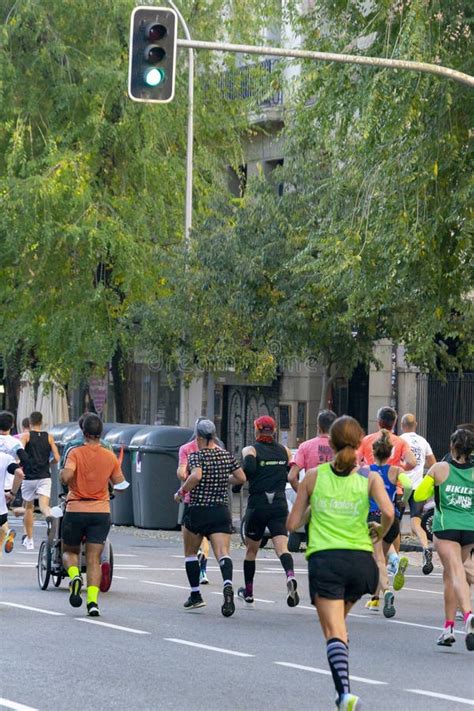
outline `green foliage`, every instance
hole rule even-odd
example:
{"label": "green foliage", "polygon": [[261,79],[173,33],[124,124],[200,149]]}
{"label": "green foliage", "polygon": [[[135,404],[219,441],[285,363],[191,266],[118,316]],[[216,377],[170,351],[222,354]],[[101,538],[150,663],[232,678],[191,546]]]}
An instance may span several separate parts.
{"label": "green foliage", "polygon": [[[349,375],[357,363],[373,360],[373,342],[384,337],[405,345],[408,361],[433,372],[473,366],[473,304],[472,155],[469,151],[469,122],[472,115],[472,89],[427,75],[304,62],[298,88],[286,130],[285,171],[274,179],[286,182],[283,196],[263,181],[250,185],[244,199],[232,207],[219,206],[196,238],[191,297],[202,320],[190,329],[206,336],[193,342],[194,352],[238,351],[238,366],[254,377],[260,372],[266,377],[275,373],[278,362],[313,356],[333,373]],[[427,2],[423,0],[403,0],[372,3],[324,0],[315,4],[316,10],[298,19],[298,29],[310,49],[341,51],[436,62],[473,74],[469,42],[471,34],[466,2]],[[213,324],[224,324],[225,334]]]}
{"label": "green foliage", "polygon": [[[132,352],[138,337],[141,311],[173,291],[173,269],[169,267],[169,255],[183,236],[187,99],[186,51],[179,54],[176,100],[167,106],[135,105],[127,98],[127,74],[129,19],[133,4],[128,0],[104,0],[98,9],[85,0],[0,1],[0,276],[0,351],[7,355],[20,352],[25,364],[33,362],[56,377],[66,379],[72,374],[105,367],[119,342],[124,352]],[[214,192],[222,190],[221,166],[225,156],[226,163],[242,163],[240,137],[247,124],[248,103],[230,100],[214,89],[223,70],[209,54],[201,54],[197,64],[195,123],[195,219],[206,213]],[[244,39],[256,38],[271,2],[189,2],[180,4],[192,33],[204,38],[231,36],[239,27],[248,29]],[[166,339],[167,324],[162,319],[155,339]],[[221,9],[226,19],[235,4],[233,20],[222,21]]]}

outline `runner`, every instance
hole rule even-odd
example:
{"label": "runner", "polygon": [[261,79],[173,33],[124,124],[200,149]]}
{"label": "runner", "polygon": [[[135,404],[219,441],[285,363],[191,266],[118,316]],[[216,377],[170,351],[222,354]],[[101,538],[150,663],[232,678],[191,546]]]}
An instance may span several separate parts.
{"label": "runner", "polygon": [[[436,459],[427,440],[420,435],[416,433],[417,423],[414,414],[406,413],[401,420],[401,428],[402,430],[401,439],[405,440],[409,445],[416,458],[417,464],[408,474],[411,480],[414,491],[423,479],[425,468],[429,469],[436,463]],[[412,492],[409,501],[411,530],[418,540],[423,549],[422,558],[422,574],[429,575],[433,570],[432,555],[432,551],[429,545],[427,535],[421,525],[421,519],[423,512],[423,504],[415,502]]]}
{"label": "runner", "polygon": [[[28,457],[24,449],[21,441],[17,438],[11,435],[11,430],[14,424],[14,417],[12,413],[8,411],[0,411],[0,451],[12,457],[14,461],[19,462],[23,470],[28,462]],[[7,490],[11,489],[13,482],[13,477],[7,473],[3,488]],[[1,527],[6,537],[10,529],[6,522]],[[19,516],[23,513],[22,509],[15,509]]]}
{"label": "runner", "polygon": [[[407,442],[394,434],[393,430],[396,424],[398,415],[396,411],[390,407],[381,407],[377,413],[377,422],[378,430],[385,429],[389,431],[393,449],[391,455],[387,461],[389,465],[402,467],[406,471],[412,470],[416,465],[417,461]],[[378,431],[364,437],[358,451],[358,457],[359,463],[369,465],[375,463],[372,446],[373,442],[378,438]],[[399,555],[401,536],[396,537],[389,555],[389,563],[390,571],[395,575],[398,571],[400,560]]]}
{"label": "runner", "polygon": [[[14,501],[19,490],[24,476],[22,470],[15,461],[14,457],[4,452],[0,452],[0,557],[2,552],[11,553],[13,549],[16,532],[8,527],[8,511],[7,504]],[[14,478],[6,491],[6,477],[12,476]]]}
{"label": "runner", "polygon": [[[381,541],[377,541],[374,545],[374,555],[379,568],[379,585],[375,595],[364,606],[371,611],[379,611],[379,592],[383,594],[384,602],[383,613],[385,617],[390,618],[396,614],[394,603],[394,595],[390,590],[386,564],[386,558],[391,545],[400,533],[400,512],[396,505],[397,489],[397,481],[401,484],[403,491],[403,508],[411,495],[412,489],[411,478],[399,467],[391,466],[386,463],[391,454],[392,446],[390,439],[390,433],[386,430],[381,430],[378,438],[373,444],[375,463],[370,465],[370,470],[379,473],[384,483],[385,489],[393,505],[395,517],[392,526]],[[401,557],[398,570],[394,578],[394,590],[400,590],[403,586],[405,581],[404,574],[409,562],[406,557]],[[371,497],[368,521],[380,523],[381,513],[375,500]]]}
{"label": "runner", "polygon": [[288,477],[288,481],[296,492],[297,491],[299,480],[299,474],[301,470],[307,471],[318,466],[319,464],[332,460],[333,453],[329,444],[329,428],[338,416],[332,410],[322,410],[317,417],[317,436],[304,442],[299,446],[291,467]]}
{"label": "runner", "polygon": [[[465,642],[468,651],[474,651],[474,618],[472,611],[469,586],[464,565],[470,556],[474,545],[474,468],[471,457],[474,447],[474,434],[467,429],[458,429],[450,436],[451,462],[439,462],[433,466],[415,491],[415,501],[424,501],[434,494],[436,507],[433,522],[433,540],[444,570],[444,576],[453,588],[458,604],[463,614],[466,635]],[[442,646],[451,646],[454,642],[454,616],[451,609],[446,609],[452,616],[445,620],[444,631],[437,642]]]}
{"label": "runner", "polygon": [[69,489],[62,527],[63,563],[71,581],[69,587],[70,592],[69,601],[73,607],[80,607],[82,603],[81,593],[83,581],[78,567],[80,547],[83,538],[86,543],[87,589],[87,615],[95,617],[99,616],[98,598],[101,575],[100,559],[111,525],[110,514],[109,481],[114,485],[126,482],[119,463],[114,453],[102,447],[100,441],[103,425],[99,417],[94,414],[88,414],[83,421],[84,445],[71,449],[68,453],[64,468],[60,471],[60,479]]}
{"label": "runner", "polygon": [[[177,476],[180,481],[185,481],[189,475],[188,462],[188,454],[199,451],[197,440],[197,432],[196,430],[198,423],[205,419],[204,417],[200,417],[195,421],[194,432],[194,437],[192,441],[185,444],[179,447]],[[200,584],[208,584],[209,582],[207,575],[207,564],[209,553],[209,540],[204,536],[198,554],[198,558],[200,566]],[[183,503],[183,513],[181,518],[181,522],[184,517],[189,499],[189,493]]]}
{"label": "runner", "polygon": [[[311,604],[316,606],[322,630],[326,640],[327,657],[337,693],[336,706],[341,711],[354,711],[360,708],[360,699],[350,692],[348,638],[345,618],[355,602],[367,593],[374,594],[378,584],[378,568],[373,556],[373,541],[381,540],[391,527],[394,517],[393,505],[386,492],[380,476],[376,472],[357,470],[357,451],[363,436],[362,428],[355,419],[344,415],[334,422],[330,430],[330,442],[335,454],[334,460],[308,472],[299,487],[296,501],[288,518],[287,527],[290,532],[300,527],[309,516],[309,538],[307,552]],[[367,525],[370,497],[376,501],[381,514],[381,522]]]}
{"label": "runner", "polygon": [[244,473],[233,456],[218,446],[215,441],[216,431],[214,423],[204,418],[196,424],[196,438],[199,451],[190,453],[188,459],[189,476],[175,495],[175,500],[180,503],[189,492],[190,499],[183,521],[183,537],[185,552],[185,567],[191,590],[189,598],[184,604],[186,611],[206,606],[199,588],[200,568],[197,555],[204,536],[209,538],[215,557],[219,564],[223,581],[223,594],[224,598],[221,611],[225,617],[230,617],[235,612],[234,595],[232,583],[233,573],[232,559],[229,554],[232,529],[232,520],[229,508],[228,488],[230,484],[238,485],[245,482]]}
{"label": "runner", "polygon": [[288,551],[288,533],[286,527],[286,520],[288,513],[288,507],[285,491],[288,474],[288,465],[291,455],[287,448],[275,442],[276,421],[267,415],[254,420],[256,444],[244,448],[242,452],[243,468],[249,483],[249,495],[247,509],[245,516],[246,552],[243,566],[245,586],[238,589],[238,597],[250,605],[254,605],[253,584],[256,568],[256,559],[265,530],[269,529],[275,551],[286,574],[287,586],[287,605],[295,608],[299,602],[292,555]]}
{"label": "runner", "polygon": [[40,511],[49,523],[52,519],[52,515],[50,507],[51,481],[50,461],[59,462],[59,454],[53,437],[46,432],[41,430],[43,418],[40,412],[35,411],[29,416],[30,428],[29,432],[21,434],[20,440],[27,454],[29,462],[25,469],[25,479],[22,485],[22,494],[25,510],[23,523],[26,536],[24,543],[27,550],[34,550],[33,530],[34,522],[34,502],[37,497]]}

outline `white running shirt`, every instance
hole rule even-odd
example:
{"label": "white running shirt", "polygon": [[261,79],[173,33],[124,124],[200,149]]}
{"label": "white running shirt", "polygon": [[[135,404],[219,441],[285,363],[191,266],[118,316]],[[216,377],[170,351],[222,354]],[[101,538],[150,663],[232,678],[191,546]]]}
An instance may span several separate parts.
{"label": "white running shirt", "polygon": [[7,477],[12,476],[7,473],[7,468],[11,463],[15,461],[13,457],[3,452],[0,452],[0,516],[8,513],[4,492],[5,488],[9,489],[10,487],[7,482]]}
{"label": "white running shirt", "polygon": [[433,454],[431,447],[427,440],[420,435],[414,432],[400,434],[400,437],[408,443],[416,458],[417,464],[414,469],[406,472],[406,474],[412,479],[413,488],[416,488],[423,478],[426,457]]}

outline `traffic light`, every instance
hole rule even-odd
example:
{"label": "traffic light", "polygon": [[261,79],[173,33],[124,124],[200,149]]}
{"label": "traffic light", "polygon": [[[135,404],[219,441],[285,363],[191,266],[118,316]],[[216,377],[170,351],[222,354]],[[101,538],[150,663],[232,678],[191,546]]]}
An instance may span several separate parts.
{"label": "traffic light", "polygon": [[128,93],[131,99],[138,102],[165,103],[169,102],[174,98],[177,31],[177,15],[173,9],[160,7],[149,7],[139,6],[134,9],[131,16]]}

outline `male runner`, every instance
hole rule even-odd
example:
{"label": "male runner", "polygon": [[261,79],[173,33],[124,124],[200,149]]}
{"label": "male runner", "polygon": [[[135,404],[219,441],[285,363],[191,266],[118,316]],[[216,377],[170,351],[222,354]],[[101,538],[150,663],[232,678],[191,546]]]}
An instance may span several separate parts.
{"label": "male runner", "polygon": [[317,417],[317,436],[300,444],[290,470],[288,481],[296,492],[297,491],[299,482],[299,472],[303,470],[307,471],[316,467],[320,464],[329,461],[333,458],[334,454],[329,444],[329,430],[333,422],[337,419],[337,415],[331,410],[322,410]]}
{"label": "male runner", "polygon": [[[23,477],[23,472],[12,456],[4,452],[0,452],[0,556],[3,550],[7,553],[12,553],[16,532],[8,527],[8,513],[7,504],[14,500],[20,488]],[[6,491],[6,480],[7,476],[13,476],[13,481]]]}
{"label": "male runner", "polygon": [[244,576],[245,586],[238,589],[238,597],[250,605],[254,605],[253,584],[256,568],[256,560],[265,529],[269,529],[275,551],[285,571],[287,580],[287,604],[291,607],[297,606],[299,602],[292,555],[288,551],[286,522],[288,508],[285,490],[288,474],[288,466],[291,455],[288,449],[275,441],[276,423],[272,417],[262,416],[255,420],[255,445],[245,447],[242,452],[243,468],[249,484],[249,494],[247,510],[245,516],[246,552],[244,562]]}
{"label": "male runner", "polygon": [[81,541],[85,538],[86,546],[87,586],[87,615],[94,617],[99,616],[98,598],[101,575],[100,559],[111,525],[110,511],[109,482],[115,485],[126,482],[118,461],[114,453],[103,448],[100,443],[103,425],[99,417],[92,413],[84,418],[83,429],[85,441],[83,445],[69,450],[64,468],[60,472],[61,480],[69,489],[62,528],[63,554],[63,563],[71,581],[69,587],[70,592],[69,601],[74,608],[82,605],[81,591],[82,587],[82,579],[78,566],[79,554]]}
{"label": "male runner", "polygon": [[[416,466],[408,474],[412,482],[413,491],[414,491],[421,482],[423,478],[425,468],[430,469],[437,461],[427,440],[416,432],[417,424],[415,416],[410,413],[406,413],[401,420],[401,425],[402,433],[401,438],[407,442],[415,456],[417,461]],[[422,572],[426,575],[430,574],[433,570],[432,555],[432,551],[429,546],[427,535],[421,525],[421,519],[424,504],[415,502],[413,492],[408,500],[410,515],[411,530],[417,537],[423,550],[423,559]]]}
{"label": "male runner", "polygon": [[34,520],[34,501],[37,497],[40,510],[47,520],[51,517],[50,501],[51,489],[51,480],[50,461],[59,462],[59,454],[53,437],[41,429],[43,420],[41,412],[35,411],[29,416],[30,431],[22,434],[20,440],[28,456],[29,463],[25,469],[25,479],[22,485],[22,497],[25,505],[24,526],[26,537],[24,544],[27,550],[34,550],[33,530]]}
{"label": "male runner", "polygon": [[[28,462],[28,457],[24,449],[21,441],[17,438],[11,435],[11,430],[14,424],[14,417],[12,413],[8,411],[0,411],[0,452],[10,455],[14,461],[19,462],[23,470]],[[9,490],[13,483],[9,474],[7,472],[6,479],[6,486],[4,482],[4,488]],[[5,536],[9,531],[8,524],[5,522],[2,526]]]}

